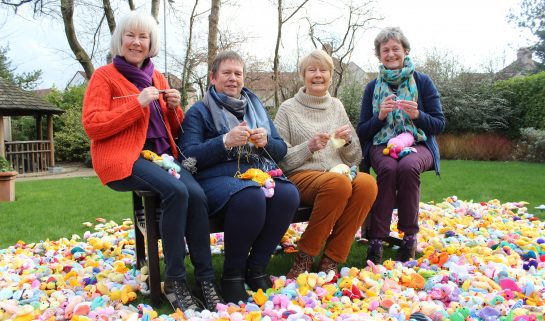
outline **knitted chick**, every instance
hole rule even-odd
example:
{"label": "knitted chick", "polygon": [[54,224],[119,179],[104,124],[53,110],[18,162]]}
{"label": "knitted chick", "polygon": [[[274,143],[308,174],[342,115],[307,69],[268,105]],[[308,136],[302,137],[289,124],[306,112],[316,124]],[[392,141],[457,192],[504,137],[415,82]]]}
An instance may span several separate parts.
{"label": "knitted chick", "polygon": [[383,155],[390,155],[392,158],[397,159],[401,158],[407,154],[416,152],[415,148],[411,147],[414,143],[414,137],[412,133],[404,132],[392,138],[388,141],[387,146],[383,151]]}
{"label": "knitted chick", "polygon": [[258,183],[261,187],[266,197],[270,198],[274,195],[274,191],[275,183],[270,174],[267,173],[259,169],[255,168],[250,168],[241,174],[237,175],[238,178],[246,180],[251,180]]}
{"label": "knitted chick", "polygon": [[179,178],[180,176],[179,172],[181,171],[181,167],[174,162],[174,157],[167,154],[163,154],[160,156],[150,150],[142,150],[141,153],[142,157],[153,162],[169,172],[173,177]]}

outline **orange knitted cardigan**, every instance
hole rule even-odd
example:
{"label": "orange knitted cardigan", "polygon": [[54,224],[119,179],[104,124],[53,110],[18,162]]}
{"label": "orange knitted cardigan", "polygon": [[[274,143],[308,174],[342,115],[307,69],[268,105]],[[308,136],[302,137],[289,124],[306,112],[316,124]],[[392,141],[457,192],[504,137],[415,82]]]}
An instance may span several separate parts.
{"label": "orange knitted cardigan", "polygon": [[[133,165],[139,156],[145,142],[150,114],[149,106],[142,108],[137,99],[140,90],[123,76],[113,65],[109,64],[98,69],[94,72],[88,85],[83,102],[82,121],[86,133],[91,141],[91,156],[94,169],[103,184],[122,179],[131,175]],[[174,139],[180,131],[180,125],[184,117],[182,109],[178,106],[175,110],[168,109],[163,99],[159,99],[173,156],[177,158],[178,154]],[[169,89],[167,81],[160,72],[154,69],[153,84],[157,89]],[[135,95],[125,98],[115,98],[128,95]]]}

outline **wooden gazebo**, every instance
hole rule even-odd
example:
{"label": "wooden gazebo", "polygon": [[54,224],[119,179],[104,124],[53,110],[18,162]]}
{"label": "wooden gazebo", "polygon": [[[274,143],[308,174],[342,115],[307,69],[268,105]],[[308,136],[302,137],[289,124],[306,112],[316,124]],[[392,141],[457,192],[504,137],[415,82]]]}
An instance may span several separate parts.
{"label": "wooden gazebo", "polygon": [[[9,160],[13,166],[20,174],[45,171],[50,167],[55,165],[53,133],[53,115],[63,113],[64,111],[47,102],[43,99],[30,92],[21,89],[3,78],[0,78],[0,155]],[[34,116],[36,124],[35,140],[25,141],[7,141],[4,132],[4,116]],[[42,117],[47,116],[47,139],[43,139]]]}

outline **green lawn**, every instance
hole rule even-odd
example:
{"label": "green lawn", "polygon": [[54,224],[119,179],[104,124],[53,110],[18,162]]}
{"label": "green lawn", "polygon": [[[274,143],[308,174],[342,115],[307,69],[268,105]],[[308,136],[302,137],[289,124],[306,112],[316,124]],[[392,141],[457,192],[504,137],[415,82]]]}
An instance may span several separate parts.
{"label": "green lawn", "polygon": [[[86,178],[52,179],[16,182],[16,201],[0,203],[0,212],[2,216],[0,227],[0,248],[6,248],[21,239],[27,243],[48,239],[56,239],[82,233],[87,229],[82,223],[88,221],[93,222],[99,217],[121,223],[122,219],[132,217],[132,205],[130,193],[115,192],[103,186],[96,177]],[[426,202],[440,202],[448,196],[457,195],[461,200],[486,201],[498,198],[501,202],[516,201],[528,201],[529,212],[535,212],[534,207],[545,203],[545,185],[543,181],[545,174],[545,164],[514,162],[443,161],[441,176],[437,177],[433,172],[427,172],[422,175],[422,190],[421,201]]]}
{"label": "green lawn", "polygon": [[[54,240],[74,234],[82,235],[87,229],[82,223],[88,221],[94,223],[96,218],[100,217],[121,223],[122,219],[132,217],[132,207],[131,194],[115,192],[101,185],[100,180],[94,178],[83,178],[56,179],[16,182],[16,202],[0,203],[0,213],[2,220],[0,226],[0,248],[5,248],[20,240],[29,243],[47,239]],[[441,177],[437,177],[433,172],[425,172],[422,177],[422,193],[421,198],[423,202],[442,202],[447,196],[457,195],[461,200],[486,201],[498,198],[501,202],[518,201],[528,201],[528,212],[543,215],[533,208],[545,202],[545,187],[543,181],[545,174],[545,164],[536,164],[515,162],[441,161],[442,169]],[[294,256],[281,254],[274,257],[269,267],[269,272],[276,275],[287,273]],[[363,265],[366,249],[364,245],[354,243],[351,254],[346,265],[359,267]],[[223,256],[215,256],[214,263],[216,274],[220,274]],[[158,309],[168,314],[169,308],[164,305]],[[390,257],[394,252],[387,248],[385,256]],[[189,272],[191,276],[191,268],[189,263]]]}

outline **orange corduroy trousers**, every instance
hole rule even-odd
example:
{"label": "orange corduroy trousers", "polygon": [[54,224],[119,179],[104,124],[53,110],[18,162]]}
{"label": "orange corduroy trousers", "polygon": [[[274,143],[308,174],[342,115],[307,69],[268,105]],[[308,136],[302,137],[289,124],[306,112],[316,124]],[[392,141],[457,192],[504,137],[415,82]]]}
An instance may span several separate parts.
{"label": "orange corduroy trousers", "polygon": [[339,263],[344,263],[347,258],[356,233],[369,213],[377,195],[377,187],[376,180],[370,175],[359,172],[352,182],[344,175],[336,173],[306,170],[292,174],[288,177],[299,189],[301,196],[301,204],[314,207],[307,227],[298,243],[298,249],[312,256],[317,256],[324,245],[324,254],[331,259]]}

